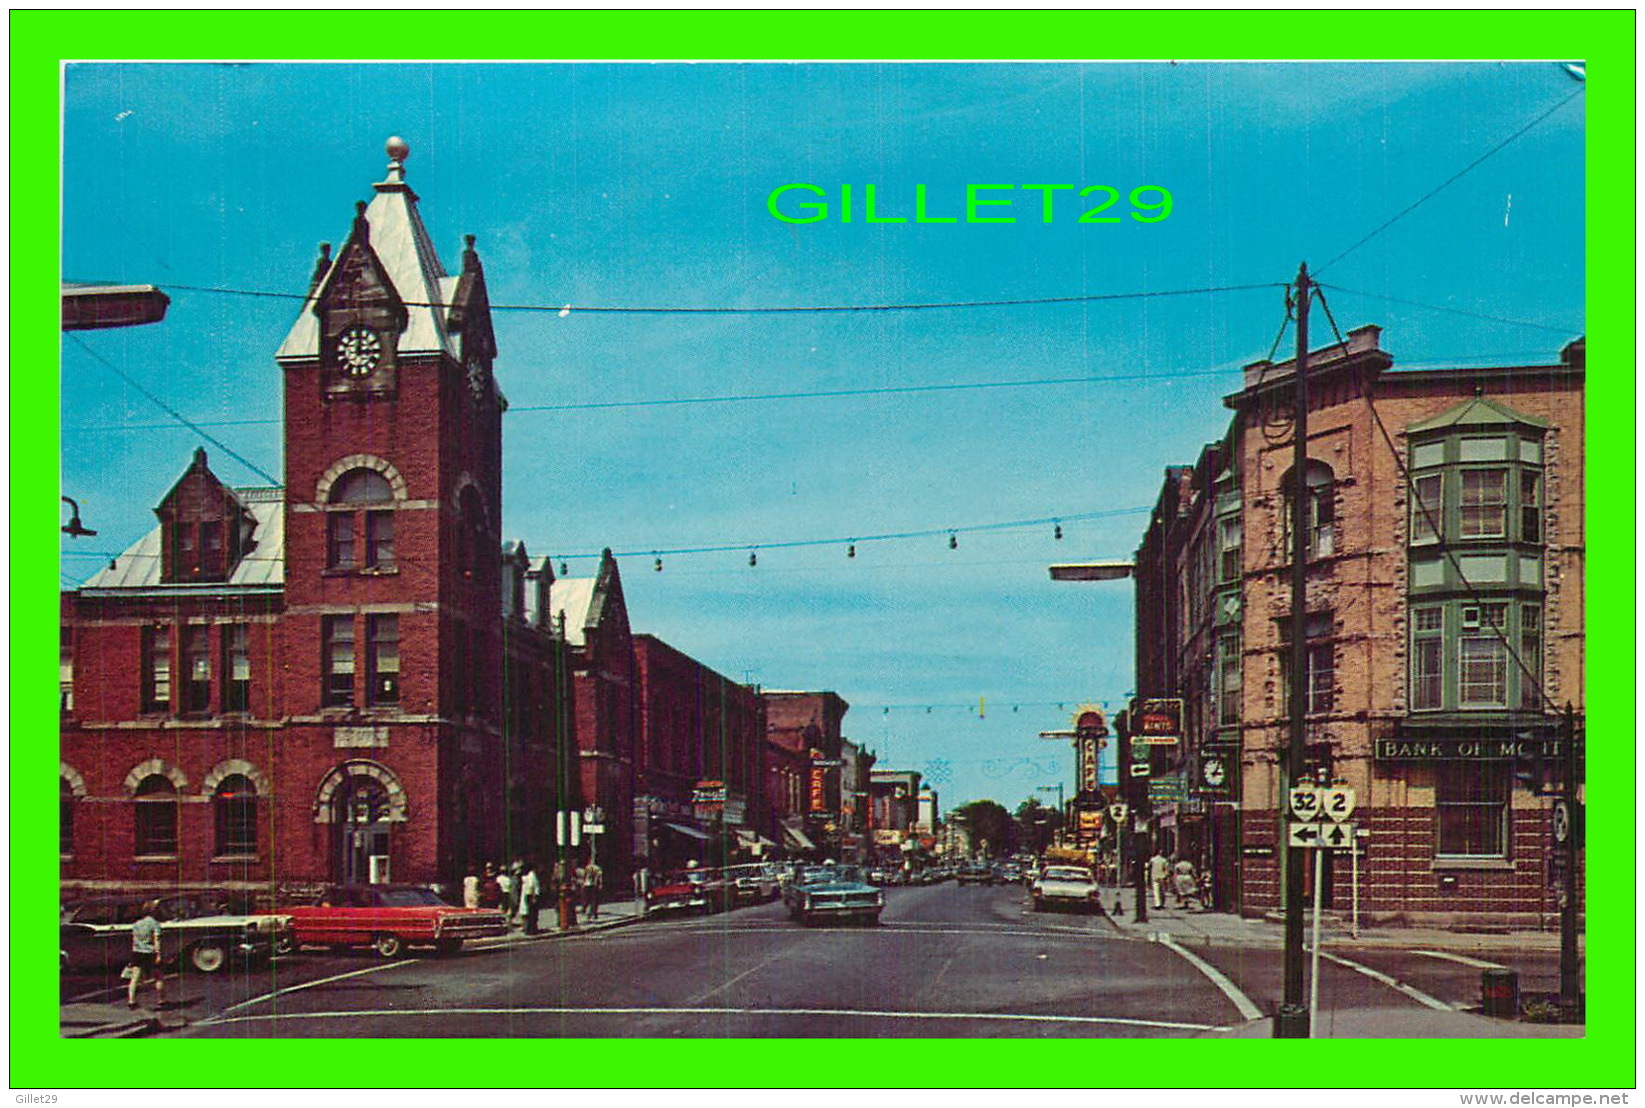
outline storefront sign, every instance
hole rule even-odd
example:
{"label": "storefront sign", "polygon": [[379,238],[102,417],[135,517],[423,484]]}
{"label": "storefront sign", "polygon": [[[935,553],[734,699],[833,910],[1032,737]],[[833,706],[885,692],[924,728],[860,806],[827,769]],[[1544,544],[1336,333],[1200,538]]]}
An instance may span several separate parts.
{"label": "storefront sign", "polygon": [[1098,758],[1099,741],[1096,731],[1081,731],[1076,741],[1079,771],[1079,791],[1081,795],[1091,796],[1099,793]]}
{"label": "storefront sign", "polygon": [[808,811],[815,813],[827,811],[826,803],[825,771],[822,767],[814,765],[810,770],[809,783],[809,802]]}
{"label": "storefront sign", "polygon": [[1495,738],[1443,737],[1431,739],[1378,739],[1374,746],[1374,759],[1388,761],[1488,760],[1498,760],[1518,758],[1558,758],[1561,753],[1561,743],[1556,740],[1537,740],[1508,737]]}
{"label": "storefront sign", "polygon": [[1150,698],[1142,700],[1137,713],[1133,742],[1145,745],[1176,745],[1179,741],[1182,729],[1183,700],[1179,698]]}

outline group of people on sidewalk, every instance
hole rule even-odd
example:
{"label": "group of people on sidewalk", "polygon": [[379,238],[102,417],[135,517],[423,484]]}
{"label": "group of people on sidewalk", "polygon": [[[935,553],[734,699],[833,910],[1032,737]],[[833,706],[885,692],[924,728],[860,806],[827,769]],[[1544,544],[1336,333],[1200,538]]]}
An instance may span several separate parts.
{"label": "group of people on sidewalk", "polygon": [[[463,880],[463,904],[469,908],[499,908],[511,926],[521,928],[526,935],[537,934],[545,886],[534,864],[528,860],[520,860],[507,867],[487,861],[481,873],[470,872]],[[591,856],[585,866],[558,860],[551,870],[546,890],[558,902],[563,891],[569,901],[574,916],[579,904],[588,919],[598,919],[604,881],[603,870]]]}
{"label": "group of people on sidewalk", "polygon": [[1210,905],[1209,875],[1199,876],[1192,861],[1180,855],[1170,859],[1157,850],[1148,861],[1148,882],[1153,908],[1163,908],[1165,895],[1168,889],[1174,895],[1176,908],[1186,908],[1191,901],[1199,910],[1206,910]]}

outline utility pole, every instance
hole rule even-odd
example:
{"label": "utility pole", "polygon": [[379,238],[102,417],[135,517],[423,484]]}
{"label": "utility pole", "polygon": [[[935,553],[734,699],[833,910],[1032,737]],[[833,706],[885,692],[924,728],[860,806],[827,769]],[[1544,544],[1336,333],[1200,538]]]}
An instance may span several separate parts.
{"label": "utility pole", "polygon": [[[1151,852],[1152,834],[1149,824],[1151,805],[1148,791],[1150,778],[1132,775],[1134,760],[1131,742],[1131,726],[1137,704],[1134,699],[1128,709],[1116,717],[1114,723],[1118,737],[1119,756],[1120,796],[1129,798],[1134,830],[1132,838],[1133,858],[1133,878],[1135,890],[1135,921],[1140,923],[1148,920],[1147,891],[1147,865]],[[1122,859],[1116,858],[1117,877]]]}
{"label": "utility pole", "polygon": [[1578,964],[1577,942],[1579,905],[1578,894],[1578,775],[1574,708],[1568,700],[1562,723],[1562,793],[1567,817],[1564,843],[1558,844],[1563,853],[1563,902],[1561,916],[1560,1001],[1565,1020],[1581,1019],[1582,1000]]}
{"label": "utility pole", "polygon": [[1311,537],[1309,491],[1307,480],[1307,394],[1308,322],[1312,287],[1305,261],[1299,268],[1295,291],[1296,331],[1293,431],[1294,443],[1290,507],[1291,523],[1290,639],[1288,716],[1289,732],[1286,756],[1282,761],[1276,829],[1284,873],[1284,908],[1285,916],[1282,1001],[1274,1023],[1274,1038],[1307,1038],[1311,1036],[1306,994],[1306,966],[1303,946],[1306,849],[1289,845],[1287,826],[1290,790],[1305,776],[1305,716],[1307,705],[1306,571]]}

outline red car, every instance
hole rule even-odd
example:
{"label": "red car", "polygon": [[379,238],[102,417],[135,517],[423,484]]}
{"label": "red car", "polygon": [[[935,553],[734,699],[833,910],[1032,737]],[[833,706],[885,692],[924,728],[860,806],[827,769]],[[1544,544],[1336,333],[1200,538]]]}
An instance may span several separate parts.
{"label": "red car", "polygon": [[280,908],[280,914],[292,917],[297,945],[372,946],[383,958],[397,958],[411,945],[433,946],[441,956],[457,952],[466,939],[506,935],[508,930],[504,915],[495,909],[467,909],[451,905],[423,886],[386,885],[331,886],[320,897],[318,903]]}

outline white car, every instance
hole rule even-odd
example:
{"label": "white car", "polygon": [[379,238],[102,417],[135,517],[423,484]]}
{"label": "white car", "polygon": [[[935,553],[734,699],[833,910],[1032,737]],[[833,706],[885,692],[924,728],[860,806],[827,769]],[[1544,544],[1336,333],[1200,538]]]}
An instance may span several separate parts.
{"label": "white car", "polygon": [[1030,886],[1034,911],[1042,911],[1049,907],[1070,907],[1090,912],[1099,911],[1099,888],[1090,870],[1078,866],[1062,865],[1051,865],[1046,867]]}

